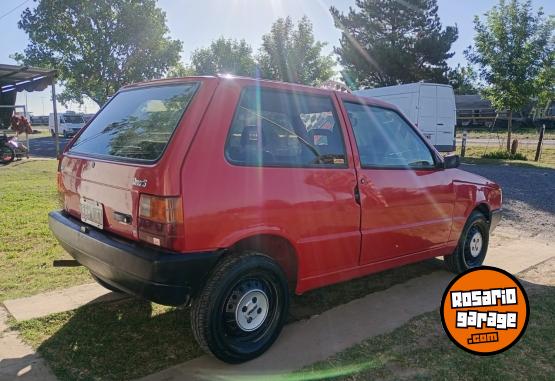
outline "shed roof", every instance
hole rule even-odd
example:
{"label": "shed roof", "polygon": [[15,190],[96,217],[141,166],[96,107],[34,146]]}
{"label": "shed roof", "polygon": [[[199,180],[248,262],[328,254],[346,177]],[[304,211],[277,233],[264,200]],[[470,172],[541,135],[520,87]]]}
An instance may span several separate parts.
{"label": "shed roof", "polygon": [[0,64],[0,93],[4,93],[14,91],[18,92],[23,90],[28,91],[41,91],[51,84],[53,79],[57,74],[56,70],[14,65]]}

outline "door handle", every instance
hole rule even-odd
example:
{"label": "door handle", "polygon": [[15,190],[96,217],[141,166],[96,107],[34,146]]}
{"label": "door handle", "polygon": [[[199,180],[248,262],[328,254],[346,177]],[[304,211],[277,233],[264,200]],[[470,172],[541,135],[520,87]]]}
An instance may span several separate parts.
{"label": "door handle", "polygon": [[360,204],[360,193],[359,189],[358,184],[356,184],[354,190],[354,197],[355,201],[359,206]]}
{"label": "door handle", "polygon": [[445,124],[443,123],[437,123],[437,125],[442,126]]}

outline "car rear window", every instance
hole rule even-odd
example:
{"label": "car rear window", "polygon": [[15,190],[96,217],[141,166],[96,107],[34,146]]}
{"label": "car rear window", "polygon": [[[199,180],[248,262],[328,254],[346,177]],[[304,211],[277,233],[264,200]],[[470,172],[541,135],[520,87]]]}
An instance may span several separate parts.
{"label": "car rear window", "polygon": [[154,86],[125,90],[117,94],[91,122],[70,148],[69,152],[94,156],[107,156],[124,159],[147,161],[155,161],[161,156],[182,116],[195,93],[198,87],[199,83],[186,83],[177,85]]}

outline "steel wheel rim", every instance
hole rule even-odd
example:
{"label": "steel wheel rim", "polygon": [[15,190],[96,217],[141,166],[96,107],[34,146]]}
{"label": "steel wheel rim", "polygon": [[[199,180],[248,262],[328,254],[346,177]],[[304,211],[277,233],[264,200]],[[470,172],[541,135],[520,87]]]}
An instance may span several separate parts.
{"label": "steel wheel rim", "polygon": [[261,326],[267,318],[269,309],[269,303],[267,295],[263,290],[258,289],[254,289],[246,292],[238,302],[235,312],[236,323],[240,329],[246,332],[250,332],[255,330]]}
{"label": "steel wheel rim", "polygon": [[484,235],[482,231],[479,226],[473,225],[468,231],[464,249],[464,255],[466,263],[471,267],[480,265],[482,258],[484,250]]}
{"label": "steel wheel rim", "polygon": [[[225,303],[223,313],[222,326],[227,342],[233,346],[242,346],[242,343],[257,342],[263,338],[275,323],[279,307],[278,292],[276,288],[267,276],[258,276],[260,277],[244,278],[235,283],[231,290],[225,299]],[[243,314],[243,308],[249,299],[252,310],[252,298],[257,296],[257,303],[266,303],[263,307],[259,306],[252,313],[253,320],[249,323],[245,320],[240,320],[238,313]],[[263,315],[255,320],[253,314],[257,312],[258,308],[264,308],[259,315]],[[251,310],[247,309],[247,314],[242,317],[248,317]]]}

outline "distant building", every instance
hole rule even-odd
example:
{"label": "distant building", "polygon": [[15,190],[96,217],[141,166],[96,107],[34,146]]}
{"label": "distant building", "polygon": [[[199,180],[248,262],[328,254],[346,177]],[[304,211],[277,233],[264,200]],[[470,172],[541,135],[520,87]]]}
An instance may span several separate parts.
{"label": "distant building", "polygon": [[490,101],[481,97],[480,95],[455,95],[456,110],[457,116],[457,126],[484,125],[490,125],[494,121],[497,114],[493,108]]}
{"label": "distant building", "polygon": [[546,107],[535,107],[532,111],[532,115],[535,121],[536,120],[555,120],[555,101],[551,101],[549,105]]}

